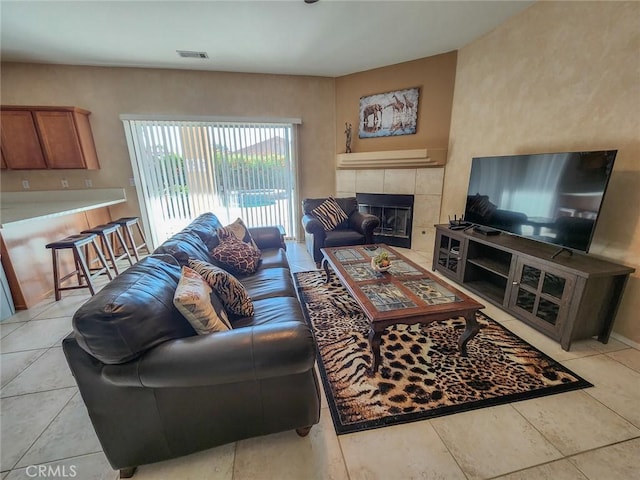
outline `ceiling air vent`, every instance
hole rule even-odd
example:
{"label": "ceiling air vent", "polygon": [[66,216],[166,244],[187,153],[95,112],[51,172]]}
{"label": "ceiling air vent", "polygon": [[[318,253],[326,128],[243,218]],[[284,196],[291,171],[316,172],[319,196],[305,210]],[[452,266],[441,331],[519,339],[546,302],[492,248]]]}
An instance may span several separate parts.
{"label": "ceiling air vent", "polygon": [[176,51],[180,57],[187,58],[194,58],[205,59],[209,58],[207,53],[205,52],[189,51],[184,51],[178,50]]}

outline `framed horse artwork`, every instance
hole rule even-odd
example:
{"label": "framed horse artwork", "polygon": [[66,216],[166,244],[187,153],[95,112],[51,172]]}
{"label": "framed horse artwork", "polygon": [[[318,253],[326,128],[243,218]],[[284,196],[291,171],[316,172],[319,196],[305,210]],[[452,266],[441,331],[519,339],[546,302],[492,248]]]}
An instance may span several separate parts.
{"label": "framed horse artwork", "polygon": [[359,138],[365,138],[415,134],[416,130],[419,94],[419,87],[361,97],[359,111]]}

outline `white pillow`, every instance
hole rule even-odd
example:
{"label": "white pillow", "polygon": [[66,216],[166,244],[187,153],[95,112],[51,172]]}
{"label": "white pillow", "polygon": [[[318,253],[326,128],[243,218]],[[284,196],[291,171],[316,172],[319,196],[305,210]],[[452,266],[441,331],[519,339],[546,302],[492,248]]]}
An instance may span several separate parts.
{"label": "white pillow", "polygon": [[205,334],[215,332],[226,331],[232,328],[225,311],[220,307],[217,311],[211,300],[212,289],[199,273],[186,266],[183,266],[180,280],[175,292],[173,302],[176,307],[180,312],[189,322],[198,334]]}

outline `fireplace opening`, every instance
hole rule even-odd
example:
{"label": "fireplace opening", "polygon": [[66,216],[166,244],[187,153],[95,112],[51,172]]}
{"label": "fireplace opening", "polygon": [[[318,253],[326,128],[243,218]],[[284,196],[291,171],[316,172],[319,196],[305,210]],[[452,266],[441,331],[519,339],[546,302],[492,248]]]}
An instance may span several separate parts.
{"label": "fireplace opening", "polygon": [[380,219],[380,226],[374,232],[374,242],[407,248],[411,248],[411,234],[412,230],[414,195],[408,195],[380,194],[362,193],[357,193],[356,196],[360,212],[373,214]]}

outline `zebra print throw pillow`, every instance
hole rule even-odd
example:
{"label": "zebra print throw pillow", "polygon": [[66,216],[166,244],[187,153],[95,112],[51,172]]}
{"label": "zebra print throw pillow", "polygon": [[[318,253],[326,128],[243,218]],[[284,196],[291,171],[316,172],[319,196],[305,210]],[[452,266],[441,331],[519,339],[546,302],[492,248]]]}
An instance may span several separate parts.
{"label": "zebra print throw pillow", "polygon": [[254,315],[254,307],[252,301],[243,285],[232,275],[221,268],[206,262],[193,259],[189,259],[189,267],[198,272],[211,287],[216,291],[226,310],[236,315],[243,317],[249,317]]}
{"label": "zebra print throw pillow", "polygon": [[320,221],[325,231],[329,231],[333,230],[341,223],[348,220],[348,216],[333,197],[330,197],[310,212],[314,216]]}

